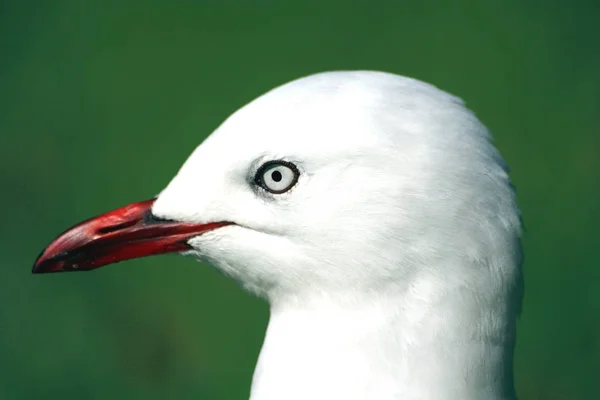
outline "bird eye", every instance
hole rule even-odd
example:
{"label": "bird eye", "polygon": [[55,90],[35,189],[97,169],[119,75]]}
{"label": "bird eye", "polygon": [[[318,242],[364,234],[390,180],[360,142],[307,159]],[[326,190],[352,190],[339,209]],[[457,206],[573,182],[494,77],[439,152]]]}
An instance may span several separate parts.
{"label": "bird eye", "polygon": [[257,172],[255,179],[255,183],[271,193],[278,194],[284,193],[293,187],[296,183],[299,177],[299,173],[297,167],[291,163],[283,161],[269,161],[261,166]]}

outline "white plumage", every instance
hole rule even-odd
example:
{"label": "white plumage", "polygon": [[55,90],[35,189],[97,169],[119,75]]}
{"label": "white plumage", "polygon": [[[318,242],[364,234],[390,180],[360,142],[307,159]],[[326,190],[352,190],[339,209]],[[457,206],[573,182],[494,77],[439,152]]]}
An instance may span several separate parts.
{"label": "white plumage", "polygon": [[[514,399],[512,363],[516,320],[521,303],[522,283],[519,214],[504,162],[492,144],[488,131],[459,99],[420,81],[382,72],[327,72],[296,80],[268,92],[233,114],[196,150],[154,204],[152,211],[158,217],[188,222],[230,221],[236,223],[190,239],[192,254],[215,265],[252,292],[269,300],[272,315],[252,384],[251,400],[349,400],[426,399],[431,400]],[[298,181],[288,192],[272,194],[257,187],[253,180],[260,165],[277,159],[295,164],[300,174]]]}

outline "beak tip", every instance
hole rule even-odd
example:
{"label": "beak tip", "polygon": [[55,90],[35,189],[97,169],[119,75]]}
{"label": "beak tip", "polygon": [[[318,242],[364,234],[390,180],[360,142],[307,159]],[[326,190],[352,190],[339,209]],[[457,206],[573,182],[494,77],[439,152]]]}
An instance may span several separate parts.
{"label": "beak tip", "polygon": [[62,265],[63,263],[57,260],[53,257],[44,257],[46,250],[44,250],[36,259],[33,265],[31,272],[33,274],[42,274],[56,272],[60,272],[64,269]]}
{"label": "beak tip", "polygon": [[42,261],[43,262],[39,262],[37,259],[33,266],[31,272],[33,274],[40,274],[44,273],[51,272],[47,267],[47,264]]}
{"label": "beak tip", "polygon": [[43,260],[41,263],[42,258],[44,254],[45,250],[43,250],[38,256],[35,261],[32,268],[32,274],[38,274],[42,272],[40,268],[40,264],[43,264]]}
{"label": "beak tip", "polygon": [[34,263],[31,272],[33,274],[44,274],[66,272],[87,271],[92,270],[98,267],[98,265],[92,265],[88,263],[75,262],[68,258],[69,253],[65,252],[54,255],[55,254],[48,255],[48,249],[45,249],[37,258]]}

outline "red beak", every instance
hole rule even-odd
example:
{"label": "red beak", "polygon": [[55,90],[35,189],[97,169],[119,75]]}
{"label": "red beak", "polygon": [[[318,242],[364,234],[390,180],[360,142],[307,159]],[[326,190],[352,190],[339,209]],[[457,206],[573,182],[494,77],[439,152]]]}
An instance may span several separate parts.
{"label": "red beak", "polygon": [[185,223],[155,218],[150,211],[155,200],[151,199],[126,206],[85,221],[69,229],[48,245],[35,262],[32,273],[41,273],[90,270],[124,260],[159,254],[184,251],[191,248],[187,243],[189,238],[232,223],[226,222],[219,222],[203,224]]}

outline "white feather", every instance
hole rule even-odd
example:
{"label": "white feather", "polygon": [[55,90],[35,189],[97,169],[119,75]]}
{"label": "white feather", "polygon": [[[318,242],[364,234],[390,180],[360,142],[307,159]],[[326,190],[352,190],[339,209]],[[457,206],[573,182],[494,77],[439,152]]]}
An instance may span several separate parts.
{"label": "white feather", "polygon": [[[450,400],[479,399],[514,399],[512,364],[516,320],[522,297],[520,218],[504,161],[491,143],[488,131],[459,99],[420,81],[382,72],[357,71],[323,73],[299,79],[268,92],[233,114],[194,152],[155,203],[153,211],[158,217],[197,222],[230,221],[237,223],[191,239],[192,253],[240,281],[245,288],[269,300],[272,316],[253,381],[251,400],[412,399]],[[251,180],[262,162],[281,159],[295,163],[302,174],[294,189],[281,195],[266,195],[255,188]]]}

